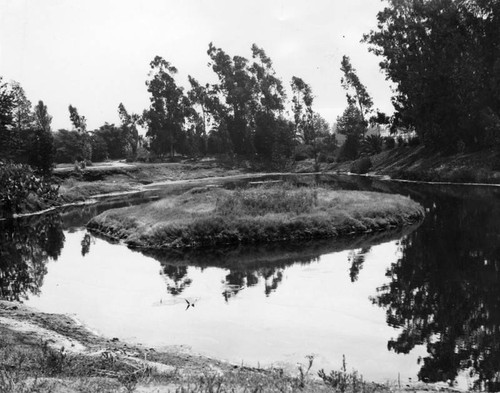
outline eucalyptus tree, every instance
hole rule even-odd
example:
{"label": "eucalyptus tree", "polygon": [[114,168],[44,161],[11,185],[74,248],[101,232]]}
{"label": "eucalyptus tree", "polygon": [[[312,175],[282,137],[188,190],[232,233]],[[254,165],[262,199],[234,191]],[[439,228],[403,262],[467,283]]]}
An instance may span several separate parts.
{"label": "eucalyptus tree", "polygon": [[305,144],[309,145],[314,138],[313,117],[313,111],[312,106],[314,99],[311,87],[299,77],[293,76],[292,78],[291,85],[293,94],[292,103],[292,108],[294,116],[296,134]]}
{"label": "eucalyptus tree", "polygon": [[341,81],[342,86],[346,91],[346,97],[349,105],[356,105],[364,121],[366,122],[373,108],[373,101],[366,88],[361,82],[355,70],[351,64],[349,57],[344,55],[341,62],[341,70],[343,74]]}
{"label": "eucalyptus tree", "polygon": [[500,146],[500,73],[500,3],[496,0],[429,0],[423,1],[389,0],[385,9],[378,14],[378,27],[364,37],[373,53],[382,57],[381,67],[395,87],[394,103],[396,124],[408,127],[414,127],[425,144],[447,150],[461,150],[467,147],[474,148],[495,145]]}
{"label": "eucalyptus tree", "polygon": [[342,115],[337,118],[337,131],[338,133],[346,136],[346,139],[340,150],[339,155],[339,160],[351,160],[356,159],[359,153],[361,142],[366,129],[366,123],[358,106],[351,102],[344,111]]}
{"label": "eucalyptus tree", "polygon": [[254,117],[257,106],[255,99],[256,79],[249,70],[248,60],[241,56],[233,56],[232,58],[220,48],[215,47],[211,42],[207,52],[211,60],[209,64],[213,70],[217,75],[219,82],[213,86],[214,93],[222,98],[219,102],[222,104],[219,109],[221,111],[219,118],[224,118],[235,154],[246,155],[250,155],[254,153],[253,135]]}
{"label": "eucalyptus tree", "polygon": [[139,141],[139,135],[137,127],[140,119],[139,114],[129,113],[123,104],[124,103],[120,103],[118,107],[118,112],[121,124],[120,126],[122,133],[122,137],[126,145],[130,146],[132,157],[136,158]]}
{"label": "eucalyptus tree", "polygon": [[189,100],[185,95],[182,87],[178,86],[174,78],[177,73],[177,69],[167,61],[160,56],[156,56],[150,64],[151,70],[149,74],[150,78],[146,83],[150,97],[150,108],[144,112],[143,118],[148,128],[146,135],[151,138],[151,147],[154,152],[161,155],[169,152],[171,158],[173,158],[175,150],[183,139],[185,131],[184,127],[188,117],[192,114],[192,109]]}
{"label": "eucalyptus tree", "polygon": [[191,88],[188,92],[188,97],[190,100],[193,107],[198,106],[201,113],[193,111],[195,127],[199,134],[201,134],[201,138],[203,142],[203,153],[206,154],[208,149],[208,134],[207,130],[211,122],[211,112],[217,112],[213,110],[215,104],[211,95],[210,86],[208,83],[206,85],[202,85],[193,77],[189,75],[188,78]]}
{"label": "eucalyptus tree", "polygon": [[52,116],[49,115],[47,107],[41,99],[34,109],[34,131],[32,137],[30,152],[30,158],[29,163],[39,169],[42,173],[47,174],[51,173],[55,158],[54,139],[51,128]]}
{"label": "eucalyptus tree", "polygon": [[92,157],[92,145],[90,136],[87,131],[87,127],[86,120],[85,116],[80,116],[76,107],[75,107],[70,104],[68,107],[70,120],[73,125],[73,132],[77,132],[77,138],[79,142],[79,146],[80,156],[76,158],[79,162],[80,159],[85,162],[86,161],[90,161]]}
{"label": "eucalyptus tree", "polygon": [[51,127],[52,117],[48,113],[47,107],[41,99],[34,108],[34,112],[36,127],[39,129],[49,132],[51,131]]}
{"label": "eucalyptus tree", "polygon": [[11,90],[9,88],[8,84],[3,82],[2,77],[0,77],[0,160],[11,158],[14,135],[13,127],[14,119],[14,97]]}
{"label": "eucalyptus tree", "polygon": [[283,115],[284,108],[286,103],[286,94],[281,80],[277,77],[271,60],[263,49],[253,44],[251,50],[254,61],[249,68],[250,73],[252,74],[255,81],[254,90],[254,122],[255,126],[254,141],[256,152],[261,158],[272,163],[273,166],[281,167],[286,164],[293,152],[293,144],[294,136],[293,127],[290,123]]}
{"label": "eucalyptus tree", "polygon": [[13,110],[13,123],[14,129],[18,132],[31,129],[34,123],[34,116],[31,102],[27,97],[25,92],[22,86],[17,82],[13,81],[10,85],[10,88],[12,92],[14,105]]}

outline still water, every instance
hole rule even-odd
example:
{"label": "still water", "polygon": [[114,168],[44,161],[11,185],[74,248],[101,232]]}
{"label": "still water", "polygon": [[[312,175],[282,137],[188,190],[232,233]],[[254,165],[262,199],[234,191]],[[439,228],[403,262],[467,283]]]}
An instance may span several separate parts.
{"label": "still water", "polygon": [[464,369],[474,370],[478,378],[491,380],[500,368],[500,190],[493,188],[413,185],[360,178],[303,176],[289,178],[296,183],[322,183],[331,188],[374,190],[409,195],[426,207],[427,215],[423,224],[404,230],[351,239],[227,249],[215,252],[159,253],[146,255],[96,237],[86,231],[83,226],[94,214],[111,207],[144,201],[173,191],[153,190],[143,195],[124,197],[94,205],[2,224],[0,239],[0,297],[20,300],[43,311],[72,314],[99,333],[153,347],[178,346],[199,353],[253,366],[276,365],[293,369],[309,355],[315,355],[315,368],[338,369],[345,354],[349,368],[356,368],[368,379],[378,381],[401,379],[451,380]]}

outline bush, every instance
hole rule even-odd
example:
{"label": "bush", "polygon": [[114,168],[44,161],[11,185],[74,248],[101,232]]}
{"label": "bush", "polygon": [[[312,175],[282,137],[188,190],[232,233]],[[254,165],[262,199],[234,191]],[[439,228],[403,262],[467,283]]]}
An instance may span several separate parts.
{"label": "bush", "polygon": [[314,157],[314,150],[312,146],[304,144],[300,144],[302,145],[298,145],[295,149],[294,155],[295,161],[302,161]]}
{"label": "bush", "polygon": [[4,163],[0,161],[0,216],[10,216],[16,213],[30,212],[46,208],[51,205],[55,204],[58,198],[58,187],[54,186],[43,178],[38,176],[33,171],[28,165]]}
{"label": "bush", "polygon": [[372,163],[369,157],[363,157],[351,163],[350,172],[358,174],[365,174],[369,171],[372,166]]}
{"label": "bush", "polygon": [[377,154],[381,152],[383,147],[383,138],[379,135],[368,135],[362,142],[362,146],[361,146],[363,154],[368,155],[373,155]]}
{"label": "bush", "polygon": [[412,147],[418,146],[420,143],[420,138],[417,136],[410,138],[408,142],[408,145]]}
{"label": "bush", "polygon": [[386,149],[390,149],[388,150],[395,148],[396,142],[394,138],[395,137],[390,136],[385,138],[385,143]]}

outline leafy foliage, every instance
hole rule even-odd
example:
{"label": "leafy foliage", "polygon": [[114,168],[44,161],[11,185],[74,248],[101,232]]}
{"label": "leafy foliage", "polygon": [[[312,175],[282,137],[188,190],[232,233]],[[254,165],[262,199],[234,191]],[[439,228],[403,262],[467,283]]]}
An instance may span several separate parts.
{"label": "leafy foliage", "polygon": [[372,109],[373,105],[372,99],[368,93],[366,87],[361,82],[356,73],[356,71],[352,66],[349,57],[344,55],[341,62],[341,70],[343,74],[341,81],[342,87],[346,90],[346,94],[348,105],[356,105],[358,108],[364,121],[368,116]]}
{"label": "leafy foliage", "polygon": [[372,166],[372,163],[369,157],[363,157],[353,162],[350,168],[350,172],[358,174],[364,174],[368,173],[368,172]]}
{"label": "leafy foliage", "polygon": [[464,146],[470,149],[499,144],[500,114],[500,2],[493,0],[475,0],[465,1],[443,0],[410,1],[406,0],[390,0],[388,6],[378,14],[378,28],[365,36],[365,41],[371,44],[371,51],[383,58],[381,65],[387,76],[397,87],[393,103],[396,111],[392,127],[414,128],[426,145],[455,152]]}
{"label": "leafy foliage", "polygon": [[381,152],[383,148],[384,140],[380,135],[376,134],[374,134],[366,136],[362,142],[361,151],[362,149],[362,154],[367,155],[372,155],[377,154]]}
{"label": "leafy foliage", "polygon": [[151,139],[151,149],[156,153],[160,155],[169,153],[171,158],[173,158],[175,149],[177,148],[183,136],[186,119],[192,111],[188,98],[184,95],[183,88],[176,84],[174,77],[178,70],[162,57],[156,56],[150,64],[151,71],[150,76],[151,79],[146,82],[150,96],[151,105],[149,110],[144,111],[143,118],[148,128],[147,134]]}
{"label": "leafy foliage", "polygon": [[0,161],[0,213],[4,216],[36,210],[52,205],[57,202],[58,196],[58,188],[36,175],[30,167],[25,165],[4,163]]}

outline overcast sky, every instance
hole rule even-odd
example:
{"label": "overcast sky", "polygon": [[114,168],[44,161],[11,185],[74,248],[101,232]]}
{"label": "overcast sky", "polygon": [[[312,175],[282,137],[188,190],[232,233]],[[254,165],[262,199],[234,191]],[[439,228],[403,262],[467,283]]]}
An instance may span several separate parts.
{"label": "overcast sky", "polygon": [[273,61],[277,75],[288,85],[292,76],[299,76],[311,85],[315,98],[314,109],[332,123],[346,106],[345,94],[340,85],[340,62],[343,54],[348,55],[360,78],[374,99],[375,106],[387,112],[391,112],[389,84],[379,69],[379,59],[369,52],[366,44],[359,43],[363,34],[376,27],[376,14],[386,4],[379,0],[120,0],[113,1],[100,0],[0,0],[0,74],[6,81],[15,80],[22,85],[32,103],[43,100],[53,118],[53,129],[70,128],[68,105],[76,106],[80,114],[86,116],[89,129],[97,128],[105,122],[118,123],[117,107],[121,101],[130,112],[141,113],[149,104],[145,83],[149,69],[149,62],[158,54],[178,68],[178,83],[187,87],[187,75],[191,75],[201,82],[215,82],[214,73],[207,67],[208,59],[207,50],[209,41],[229,54],[251,58],[251,43],[261,46]]}

